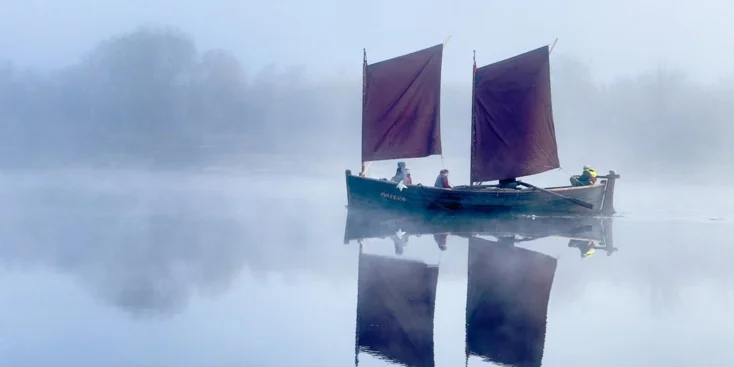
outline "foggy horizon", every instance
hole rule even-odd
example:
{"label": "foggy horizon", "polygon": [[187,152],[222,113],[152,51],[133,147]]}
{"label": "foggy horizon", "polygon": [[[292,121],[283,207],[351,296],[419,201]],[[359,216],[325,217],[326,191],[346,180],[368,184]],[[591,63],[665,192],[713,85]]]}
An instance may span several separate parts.
{"label": "foggy horizon", "polygon": [[[6,101],[6,114],[5,157],[0,158],[0,165],[9,168],[125,168],[186,169],[197,167],[213,168],[287,164],[300,171],[308,160],[318,159],[322,170],[342,173],[344,168],[358,169],[360,129],[361,62],[355,62],[350,73],[321,79],[298,65],[272,64],[255,73],[246,71],[248,63],[226,49],[205,49],[186,30],[164,25],[139,27],[104,37],[69,66],[46,71],[0,62],[0,79],[10,80],[0,90],[0,106]],[[734,153],[726,137],[734,131],[727,122],[734,110],[734,82],[709,83],[696,81],[680,70],[659,68],[603,83],[596,80],[596,70],[561,52],[565,40],[560,38],[550,57],[556,136],[562,168],[573,173],[585,164],[649,180],[650,169],[660,178],[683,176],[692,179],[731,167],[731,163],[720,158]],[[442,82],[441,127],[445,159],[467,167],[470,134],[471,56],[463,67],[467,81],[446,80]],[[391,46],[367,55],[369,64],[408,53],[430,44],[415,41],[415,47],[401,48],[397,54],[386,55]],[[459,49],[455,48],[458,37],[453,35],[444,52],[443,76],[456,65]],[[489,55],[478,50],[477,62],[479,66],[500,60],[487,60]],[[419,167],[436,159],[431,157],[413,160]],[[465,167],[452,166],[453,170],[462,181]],[[514,47],[519,54],[529,50]]]}
{"label": "foggy horizon", "polygon": [[[295,72],[302,78],[310,81],[343,82],[351,83],[361,81],[362,51],[366,48],[368,64],[375,63],[448,41],[444,54],[442,81],[453,86],[470,85],[473,52],[476,52],[477,65],[481,67],[545,45],[549,46],[558,41],[552,52],[551,59],[552,69],[554,63],[574,64],[588,73],[589,81],[600,87],[605,87],[621,81],[662,71],[683,75],[688,80],[700,85],[710,86],[726,83],[734,83],[734,72],[727,70],[718,70],[715,75],[704,77],[671,58],[658,58],[648,63],[636,65],[622,70],[616,67],[602,68],[593,60],[595,55],[586,52],[578,53],[565,50],[574,39],[568,39],[552,34],[542,38],[538,37],[498,48],[482,43],[470,48],[459,48],[455,43],[462,43],[462,35],[448,33],[442,37],[421,37],[408,42],[401,42],[397,47],[389,42],[372,42],[371,47],[358,43],[342,52],[336,53],[341,61],[337,64],[329,63],[314,63],[311,58],[261,58],[250,52],[242,52],[239,44],[201,42],[202,36],[185,27],[163,22],[140,22],[107,34],[98,34],[95,38],[85,37],[88,42],[78,47],[61,62],[36,62],[22,53],[12,53],[18,47],[8,47],[0,52],[0,63],[24,70],[40,72],[56,72],[76,65],[102,43],[111,41],[118,37],[144,30],[173,30],[181,32],[191,39],[201,53],[220,50],[229,53],[239,61],[246,75],[256,75],[273,71],[282,73]],[[43,42],[24,44],[36,53],[41,53]],[[330,60],[332,55],[323,60]]]}
{"label": "foggy horizon", "polygon": [[[11,60],[18,64],[47,69],[71,65],[96,44],[109,36],[129,32],[138,27],[168,25],[189,32],[201,49],[228,49],[242,61],[249,72],[258,71],[270,64],[302,66],[319,77],[335,74],[341,76],[359,72],[362,48],[366,48],[369,60],[382,60],[415,49],[437,44],[453,36],[444,60],[447,80],[470,80],[471,50],[477,50],[478,63],[489,63],[560,39],[554,55],[574,59],[594,70],[595,79],[606,81],[650,71],[662,66],[673,70],[685,70],[693,80],[707,82],[734,77],[730,65],[734,57],[734,51],[722,47],[731,31],[725,17],[730,6],[716,1],[672,1],[665,8],[654,2],[636,2],[629,0],[607,4],[595,4],[567,1],[551,4],[538,3],[481,3],[472,1],[421,3],[410,1],[398,4],[384,1],[373,1],[360,7],[327,0],[305,3],[240,3],[229,0],[214,0],[205,4],[182,4],[167,0],[148,2],[111,0],[99,7],[85,0],[66,0],[61,4],[42,6],[36,1],[4,3],[0,19],[0,60]],[[53,36],[29,28],[27,20],[36,18],[39,11],[44,11],[43,27],[54,30]],[[17,34],[24,34],[20,43]],[[412,12],[416,17],[405,17]]]}

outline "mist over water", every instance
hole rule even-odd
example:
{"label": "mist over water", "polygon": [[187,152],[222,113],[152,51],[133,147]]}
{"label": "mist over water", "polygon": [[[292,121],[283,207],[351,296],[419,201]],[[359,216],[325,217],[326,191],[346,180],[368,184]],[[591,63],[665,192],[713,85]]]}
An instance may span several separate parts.
{"label": "mist over water", "polygon": [[[395,361],[359,348],[360,267],[365,253],[438,267],[432,333],[413,340],[432,340],[431,357],[437,367],[465,363],[470,252],[468,239],[452,233],[442,251],[433,232],[412,236],[398,255],[397,234],[364,239],[362,248],[354,241],[344,244],[348,229],[344,169],[360,170],[361,43],[354,45],[354,67],[325,74],[310,72],[298,58],[284,58],[265,68],[258,51],[249,60],[237,47],[202,36],[201,26],[177,27],[121,27],[113,34],[100,33],[84,52],[59,62],[28,62],[27,52],[0,51],[0,268],[0,366],[258,366],[319,365],[393,366]],[[555,127],[562,168],[525,179],[539,186],[563,185],[585,165],[622,174],[615,191],[614,253],[598,250],[587,258],[563,236],[544,237],[514,245],[558,259],[546,311],[530,315],[547,321],[542,348],[542,366],[594,365],[729,366],[734,360],[727,349],[734,339],[729,311],[733,303],[730,234],[734,217],[734,200],[727,182],[731,171],[734,80],[706,81],[664,63],[613,76],[582,57],[556,50],[551,56]],[[431,184],[441,168],[449,168],[451,184],[468,184],[471,94],[471,55],[465,54],[466,80],[457,77],[456,56],[448,56],[442,91],[441,124],[444,155],[406,160],[415,182]],[[400,307],[409,290],[384,297],[387,310],[374,318],[395,320],[384,328],[404,327],[413,309]],[[480,65],[494,62],[526,49],[476,45]],[[373,162],[367,176],[391,177],[397,161]],[[370,64],[395,55],[368,47]],[[416,40],[396,53],[407,53],[430,44],[429,40]],[[493,365],[485,358],[470,356],[468,366]],[[507,299],[519,292],[510,289],[487,298]],[[395,276],[384,283],[405,286],[410,280]],[[407,358],[425,357],[421,351],[402,348]],[[406,229],[383,219],[382,224],[403,233]],[[12,23],[0,14],[0,31]],[[301,44],[281,53],[304,52]],[[381,333],[388,347],[399,344]],[[314,51],[302,60],[324,57]],[[13,43],[0,34],[0,45]],[[468,51],[458,35],[458,49]],[[523,39],[530,49],[541,45]],[[398,42],[384,47],[396,51]],[[519,276],[522,268],[505,275]]]}
{"label": "mist over water", "polygon": [[[0,324],[0,360],[4,365],[23,366],[49,365],[61,360],[78,366],[109,365],[173,365],[190,366],[244,364],[271,366],[302,364],[306,361],[328,366],[354,363],[358,243],[344,244],[346,213],[342,177],[227,176],[211,174],[143,174],[99,173],[95,176],[50,180],[18,174],[2,187],[3,205],[0,252]],[[562,238],[542,238],[517,245],[559,258],[550,298],[543,361],[545,367],[580,362],[611,366],[642,360],[654,360],[682,366],[705,361],[713,365],[732,363],[725,347],[733,338],[725,325],[732,298],[729,238],[732,203],[720,202],[718,206],[688,204],[689,213],[704,214],[683,216],[668,205],[668,195],[685,195],[687,188],[671,189],[657,196],[653,188],[634,186],[619,191],[616,205],[621,214],[613,222],[614,253],[608,257],[602,249],[585,259]],[[467,260],[467,239],[450,235],[445,252],[437,248],[432,235],[411,238],[401,255],[395,255],[393,240],[374,238],[364,240],[364,252],[439,265],[433,333],[435,365],[463,364]],[[603,359],[592,349],[578,347],[579,340],[598,340],[605,351]],[[361,351],[359,365],[382,366],[390,363]],[[283,193],[294,181],[305,184],[299,195]],[[469,366],[484,365],[480,358],[470,357]]]}

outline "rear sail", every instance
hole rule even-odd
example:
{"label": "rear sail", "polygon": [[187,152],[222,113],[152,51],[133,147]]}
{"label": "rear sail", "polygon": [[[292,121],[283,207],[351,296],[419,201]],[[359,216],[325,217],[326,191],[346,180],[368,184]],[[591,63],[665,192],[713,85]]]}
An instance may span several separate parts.
{"label": "rear sail", "polygon": [[442,153],[440,130],[440,110],[441,76],[443,43],[435,46],[391,59],[368,65],[365,54],[364,65],[362,127],[362,162],[395,159],[425,157]]}
{"label": "rear sail", "polygon": [[549,57],[549,47],[545,46],[514,57],[478,68],[474,65],[474,76],[472,110],[471,183],[478,182],[508,179],[541,173],[560,167],[555,134],[552,105]]}

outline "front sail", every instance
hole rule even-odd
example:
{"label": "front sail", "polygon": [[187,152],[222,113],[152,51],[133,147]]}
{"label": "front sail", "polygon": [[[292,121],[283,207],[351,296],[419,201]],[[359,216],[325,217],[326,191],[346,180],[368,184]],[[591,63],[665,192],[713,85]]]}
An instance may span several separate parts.
{"label": "front sail", "polygon": [[437,286],[438,268],[421,262],[360,253],[358,278],[357,325],[357,349],[404,366],[427,367],[434,367],[433,340],[433,327],[435,300]]}
{"label": "front sail", "polygon": [[537,174],[560,167],[553,119],[548,45],[520,55],[479,68],[474,70],[472,135],[471,150],[471,182],[478,182],[508,179]]}
{"label": "front sail", "polygon": [[496,242],[474,237],[469,239],[467,300],[466,313],[466,346],[467,358],[471,355],[479,356],[495,363],[510,366],[540,366],[544,350],[546,327],[546,319],[550,293],[557,265],[557,259],[544,254],[517,247],[510,243]]}
{"label": "front sail", "polygon": [[440,103],[442,58],[443,44],[428,48],[367,66],[365,55],[362,127],[362,162],[395,159],[425,157],[442,153],[440,130]]}

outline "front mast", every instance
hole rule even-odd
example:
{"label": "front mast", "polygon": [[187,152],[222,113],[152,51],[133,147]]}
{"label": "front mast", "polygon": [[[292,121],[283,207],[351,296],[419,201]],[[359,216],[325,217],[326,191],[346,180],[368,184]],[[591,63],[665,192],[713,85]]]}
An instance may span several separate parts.
{"label": "front mast", "polygon": [[471,128],[470,149],[470,186],[475,185],[472,181],[472,176],[474,157],[475,131],[475,105],[474,101],[475,95],[475,87],[477,66],[476,65],[476,52],[477,51],[473,50],[473,63],[472,86],[472,108],[471,123],[470,130]]}
{"label": "front mast", "polygon": [[[362,141],[362,152],[359,153],[362,155],[364,150],[364,116],[365,112],[366,92],[366,75],[367,67],[366,48],[363,48],[363,82],[362,87],[363,91],[362,96],[362,129],[361,133]],[[365,162],[361,159],[361,169],[360,176],[365,176],[367,170],[370,166],[365,167]]]}

